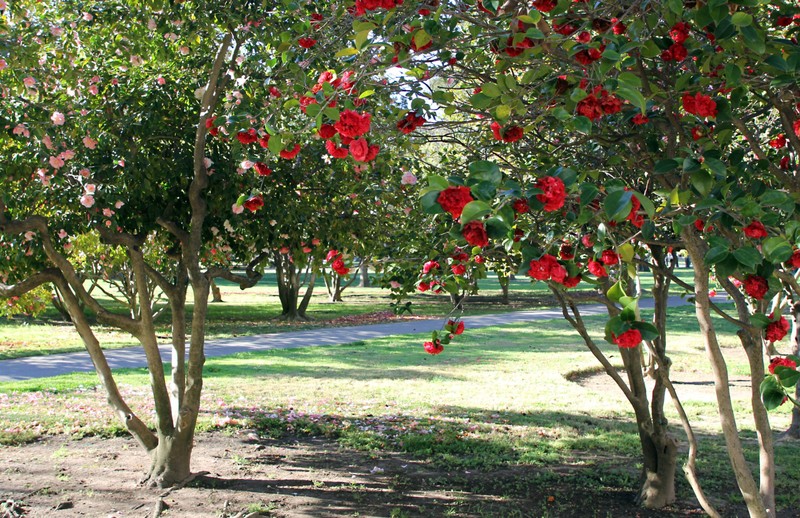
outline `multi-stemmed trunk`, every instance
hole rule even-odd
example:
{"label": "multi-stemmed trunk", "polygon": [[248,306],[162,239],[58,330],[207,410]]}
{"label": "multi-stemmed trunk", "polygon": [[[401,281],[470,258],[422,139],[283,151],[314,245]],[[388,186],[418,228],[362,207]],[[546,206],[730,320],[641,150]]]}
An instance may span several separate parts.
{"label": "multi-stemmed trunk", "polygon": [[316,274],[305,272],[308,279],[304,295],[300,297],[300,292],[304,284],[300,272],[295,264],[287,254],[276,253],[274,260],[279,298],[282,308],[281,319],[289,321],[306,320],[310,319],[306,313],[311,300],[316,279]]}

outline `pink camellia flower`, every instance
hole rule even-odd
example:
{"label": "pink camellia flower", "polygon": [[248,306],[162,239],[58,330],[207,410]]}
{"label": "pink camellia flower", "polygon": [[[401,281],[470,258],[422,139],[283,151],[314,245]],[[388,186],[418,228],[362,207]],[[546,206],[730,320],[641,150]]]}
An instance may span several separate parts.
{"label": "pink camellia flower", "polygon": [[87,12],[84,12],[82,16],[84,20],[88,22],[93,20],[93,18],[94,18],[92,14]]}
{"label": "pink camellia flower", "polygon": [[87,136],[83,138],[83,143],[86,148],[93,150],[95,149],[98,142],[92,138]]}
{"label": "pink camellia flower", "polygon": [[58,156],[51,156],[49,159],[49,163],[54,169],[58,169],[64,166],[65,164],[64,160]]}
{"label": "pink camellia flower", "polygon": [[52,26],[49,31],[55,37],[59,37],[63,34],[64,30],[63,28],[55,26]]}
{"label": "pink camellia flower", "polygon": [[36,81],[33,77],[28,76],[23,79],[23,83],[27,88],[31,88],[35,85]]}
{"label": "pink camellia flower", "polygon": [[394,281],[390,281],[390,287],[393,289],[397,289],[401,287],[402,285],[400,282],[396,281],[392,280]]}
{"label": "pink camellia flower", "polygon": [[137,67],[142,65],[143,64],[143,60],[141,56],[136,55],[132,55],[130,58],[130,62],[133,66]]}
{"label": "pink camellia flower", "polygon": [[115,213],[114,211],[109,208],[103,208],[102,212],[105,217],[110,217],[114,215]]}
{"label": "pink camellia flower", "polygon": [[163,76],[159,76],[156,81],[160,85],[164,85],[166,82],[165,78]]}
{"label": "pink camellia flower", "polygon": [[58,237],[61,239],[65,239],[68,235],[68,234],[64,229],[60,229],[58,233]]}
{"label": "pink camellia flower", "polygon": [[236,203],[235,202],[232,206],[232,212],[235,214],[242,214],[244,210],[244,206]]}
{"label": "pink camellia flower", "polygon": [[18,124],[11,132],[15,135],[22,136],[26,138],[30,138],[30,133],[26,126],[22,124]]}
{"label": "pink camellia flower", "polygon": [[417,178],[412,172],[408,171],[407,171],[402,175],[401,180],[401,184],[404,185],[415,185],[417,182]]}
{"label": "pink camellia flower", "polygon": [[72,150],[65,150],[65,151],[59,154],[59,157],[66,161],[70,160],[76,156],[76,153]]}
{"label": "pink camellia flower", "polygon": [[87,208],[91,208],[94,205],[95,201],[93,195],[86,193],[88,194],[85,194],[80,197],[80,204]]}
{"label": "pink camellia flower", "polygon": [[91,174],[89,170],[85,168],[84,168],[79,171],[80,176],[84,178],[89,178],[90,174]]}
{"label": "pink camellia flower", "polygon": [[97,85],[93,84],[88,89],[89,93],[93,95],[97,95],[99,93],[99,89]]}
{"label": "pink camellia flower", "polygon": [[180,54],[184,56],[188,55],[190,52],[190,51],[189,47],[185,46],[181,46],[179,49]]}
{"label": "pink camellia flower", "polygon": [[0,71],[4,70],[7,66],[7,64],[6,60],[2,59],[0,59]]}
{"label": "pink camellia flower", "polygon": [[240,168],[244,170],[248,170],[252,168],[253,167],[255,163],[249,160],[243,160],[240,164]]}
{"label": "pink camellia flower", "polygon": [[431,260],[424,263],[422,271],[424,275],[428,273],[432,270],[438,269],[440,268],[440,264],[436,261],[435,260]]}
{"label": "pink camellia flower", "polygon": [[313,246],[317,246],[322,242],[317,238],[313,238],[311,242]]}
{"label": "pink camellia flower", "polygon": [[86,184],[84,188],[85,192],[90,194],[94,194],[96,191],[96,185],[94,184]]}
{"label": "pink camellia flower", "polygon": [[51,118],[51,122],[52,121],[54,125],[60,126],[64,124],[66,119],[63,113],[56,111],[52,114]]}
{"label": "pink camellia flower", "polygon": [[46,135],[42,138],[42,142],[48,150],[54,150],[55,146],[53,145],[52,140],[49,136],[50,135]]}
{"label": "pink camellia flower", "polygon": [[114,206],[115,206],[116,209],[120,209],[121,207],[125,205],[125,204],[123,201],[119,200],[117,200]]}

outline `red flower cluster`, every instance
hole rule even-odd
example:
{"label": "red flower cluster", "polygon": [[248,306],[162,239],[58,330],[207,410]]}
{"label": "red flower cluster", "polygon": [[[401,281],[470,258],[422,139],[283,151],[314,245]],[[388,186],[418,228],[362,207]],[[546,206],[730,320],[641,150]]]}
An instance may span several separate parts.
{"label": "red flower cluster", "polygon": [[588,265],[588,271],[597,277],[607,277],[608,274],[604,266],[599,262],[589,258]]}
{"label": "red flower cluster", "polygon": [[632,122],[636,125],[641,125],[645,124],[649,122],[649,118],[644,115],[640,113],[638,114],[632,118]]}
{"label": "red flower cluster", "polygon": [[427,274],[432,270],[438,269],[440,268],[440,264],[435,260],[431,260],[424,263],[423,268],[422,270],[423,274]]}
{"label": "red flower cluster", "polygon": [[258,137],[256,130],[254,128],[250,128],[249,130],[237,132],[236,137],[242,145],[248,145],[253,143],[257,141]]}
{"label": "red flower cluster", "polygon": [[678,22],[670,29],[669,34],[671,39],[676,43],[682,44],[687,40],[690,28],[686,22]]}
{"label": "red flower cluster", "polygon": [[620,111],[622,106],[621,100],[612,94],[610,94],[599,85],[586,97],[578,102],[576,109],[579,114],[585,116],[591,120],[596,120],[604,115],[608,115],[616,113]]}
{"label": "red flower cluster", "polygon": [[265,163],[261,162],[257,162],[253,165],[256,171],[259,176],[269,176],[272,172],[272,171]]}
{"label": "red flower cluster", "polygon": [[766,294],[769,288],[767,280],[760,276],[756,275],[748,275],[744,281],[744,291],[750,296],[758,300],[762,300]]}
{"label": "red flower cluster", "polygon": [[256,212],[259,209],[264,205],[263,197],[260,195],[252,195],[243,203],[243,207],[247,209],[252,212]]}
{"label": "red flower cluster", "polygon": [[709,96],[699,93],[698,93],[693,96],[687,92],[683,95],[682,100],[683,106],[686,112],[701,117],[716,117],[717,113],[717,106],[715,101]]}
{"label": "red flower cluster", "polygon": [[632,206],[631,210],[625,220],[632,222],[630,223],[637,228],[641,228],[644,223],[644,215],[640,214],[639,211],[641,207],[641,203],[638,198],[634,195],[631,199]]}
{"label": "red flower cluster", "polygon": [[441,353],[444,349],[440,341],[436,340],[435,342],[430,341],[424,342],[423,347],[426,352],[432,355],[436,355]]}
{"label": "red flower cluster", "polygon": [[400,120],[397,124],[397,129],[403,133],[408,134],[414,131],[418,127],[423,125],[426,121],[423,117],[417,115],[416,112],[409,111],[404,118]]}
{"label": "red flower cluster", "polygon": [[564,205],[566,197],[566,192],[564,183],[560,178],[549,176],[537,179],[535,187],[543,191],[543,193],[536,195],[537,199],[544,204],[544,211],[551,212],[560,209]]}
{"label": "red flower cluster", "polygon": [[331,140],[327,140],[325,144],[326,149],[331,156],[338,159],[343,159],[347,157],[349,152],[347,148],[342,147],[338,147],[335,142]]}
{"label": "red flower cluster", "polygon": [[568,275],[564,266],[559,263],[555,257],[549,254],[544,254],[539,260],[530,260],[529,268],[527,275],[536,280],[551,280],[562,284]]}
{"label": "red flower cluster", "polygon": [[475,220],[466,224],[462,229],[462,235],[471,246],[484,247],[488,245],[488,237],[483,223],[479,221]]}
{"label": "red flower cluster", "polygon": [[770,374],[774,374],[775,368],[778,366],[782,366],[794,369],[797,367],[796,362],[788,358],[782,357],[775,357],[770,360],[769,368],[768,366]]}
{"label": "red flower cluster", "polygon": [[326,262],[331,262],[331,269],[339,275],[342,276],[348,275],[350,273],[350,269],[345,265],[342,254],[336,250],[329,250],[329,251],[326,257]]}
{"label": "red flower cluster", "polygon": [[612,335],[614,342],[621,348],[634,348],[638,346],[642,341],[642,337],[640,331],[636,329],[630,329],[617,336]]}
{"label": "red flower cluster", "polygon": [[464,207],[470,202],[474,200],[469,187],[461,186],[451,186],[441,191],[437,199],[437,201],[443,210],[451,214],[453,218],[457,219],[460,217]]}
{"label": "red flower cluster", "polygon": [[673,43],[670,47],[661,52],[661,56],[662,60],[667,61],[673,61],[680,62],[684,60],[688,57],[688,52],[682,43]]}
{"label": "red flower cluster", "polygon": [[298,43],[302,48],[306,48],[307,49],[313,47],[317,42],[317,40],[308,37],[298,38]]}
{"label": "red flower cluster", "polygon": [[[765,336],[766,340],[773,342],[782,340],[787,334],[789,332],[790,326],[786,318],[782,316],[776,321],[771,321],[767,326],[765,330]],[[769,316],[770,320],[773,320],[774,313]]]}
{"label": "red flower cluster", "polygon": [[381,8],[389,10],[394,9],[394,8],[403,4],[403,0],[356,0],[355,7],[355,16],[363,16],[368,11],[372,11]]}
{"label": "red flower cluster", "polygon": [[795,250],[792,255],[786,262],[787,263],[794,268],[800,268],[800,250]]}
{"label": "red flower cluster", "polygon": [[329,124],[322,124],[318,131],[318,135],[323,139],[330,139],[334,137],[337,133],[337,132],[333,125]]}
{"label": "red flower cluster", "polygon": [[445,330],[454,335],[461,335],[463,332],[465,327],[464,322],[459,320],[457,321],[449,319],[445,326]]}
{"label": "red flower cluster", "polygon": [[781,133],[777,137],[770,140],[769,145],[775,149],[780,149],[786,146],[787,141],[785,135]]}
{"label": "red flower cluster", "polygon": [[557,0],[534,0],[532,3],[535,8],[539,11],[544,12],[550,12],[555,8],[557,4]]}
{"label": "red flower cluster", "polygon": [[530,209],[529,204],[527,200],[523,198],[515,199],[512,205],[513,210],[518,214],[528,213]]}
{"label": "red flower cluster", "polygon": [[342,136],[355,139],[366,133],[370,130],[371,120],[371,114],[368,113],[362,114],[352,110],[345,109],[340,113],[338,121],[333,125],[336,130]]}
{"label": "red flower cluster", "polygon": [[755,239],[759,239],[767,237],[768,234],[763,224],[759,220],[754,220],[748,225],[743,228],[744,233],[748,238]]}
{"label": "red flower cluster", "polygon": [[515,142],[521,139],[523,135],[523,129],[518,126],[513,126],[503,129],[501,125],[495,120],[490,126],[492,132],[495,140],[511,143]]}
{"label": "red flower cluster", "polygon": [[375,145],[369,145],[366,139],[360,137],[359,139],[352,141],[349,146],[349,150],[356,162],[369,162],[375,159],[379,151],[379,146]]}
{"label": "red flower cluster", "polygon": [[581,65],[587,66],[601,58],[605,47],[604,45],[599,48],[582,49],[575,54],[574,57]]}
{"label": "red flower cluster", "polygon": [[600,260],[605,265],[614,265],[619,264],[619,257],[617,253],[611,249],[607,249],[602,252]]}
{"label": "red flower cluster", "polygon": [[285,159],[294,159],[299,153],[302,147],[298,144],[295,144],[293,148],[280,151],[279,156]]}

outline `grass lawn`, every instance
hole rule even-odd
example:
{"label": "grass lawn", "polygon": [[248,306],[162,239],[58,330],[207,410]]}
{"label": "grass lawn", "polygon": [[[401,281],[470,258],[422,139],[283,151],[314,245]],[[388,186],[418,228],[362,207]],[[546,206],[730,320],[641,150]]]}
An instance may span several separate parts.
{"label": "grass lawn", "polygon": [[[201,430],[224,427],[236,434],[241,426],[263,437],[326,436],[351,449],[379,452],[396,451],[428,463],[443,471],[486,470],[529,465],[556,471],[561,480],[587,487],[621,490],[635,487],[640,451],[632,414],[620,392],[601,382],[578,383],[567,380],[571,373],[593,368],[596,362],[565,321],[555,320],[541,323],[471,330],[437,357],[422,353],[423,336],[401,336],[337,346],[251,353],[207,360]],[[113,435],[123,433],[99,391],[94,374],[78,374],[42,380],[0,384],[0,442],[11,444],[54,433]],[[698,470],[708,493],[732,505],[740,501],[724,451],[714,402],[687,391],[685,404],[701,438]],[[689,307],[672,309],[670,345],[676,379],[710,380],[710,372]],[[800,446],[792,442],[777,443],[779,507],[797,506],[796,486],[800,483]],[[143,417],[151,415],[146,372],[140,369],[120,373],[118,380],[132,407]],[[747,375],[747,365],[729,325],[720,322],[732,377]],[[740,391],[735,402],[748,459],[756,460],[757,448],[751,422],[746,417],[748,394]],[[775,430],[785,429],[790,418],[785,408],[771,416]],[[689,485],[679,476],[679,500],[691,500]],[[684,436],[674,415],[670,416],[676,436]],[[602,319],[590,317],[597,330],[602,329]],[[616,347],[606,346],[614,362]]]}

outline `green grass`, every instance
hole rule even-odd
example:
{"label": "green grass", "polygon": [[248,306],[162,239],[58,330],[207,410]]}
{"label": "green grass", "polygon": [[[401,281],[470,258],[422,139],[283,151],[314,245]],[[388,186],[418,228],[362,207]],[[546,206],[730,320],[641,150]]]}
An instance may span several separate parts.
{"label": "green grass", "polygon": [[[247,426],[265,438],[304,435],[333,437],[346,447],[378,452],[397,451],[433,463],[443,470],[493,469],[508,466],[571,467],[575,483],[596,488],[628,488],[635,483],[639,444],[630,409],[619,391],[569,382],[564,376],[574,371],[593,368],[597,363],[564,320],[470,330],[436,357],[423,354],[421,347],[424,336],[398,336],[339,346],[267,351],[208,359],[200,429]],[[114,435],[124,433],[105,403],[93,374],[77,374],[49,379],[0,384],[0,443],[24,442],[38,435],[54,433]],[[698,468],[708,489],[715,496],[735,502],[737,495],[719,431],[715,404],[689,398],[685,403],[702,441]],[[689,308],[672,308],[669,340],[674,372],[708,377],[709,370]],[[775,447],[780,471],[778,494],[781,507],[795,503],[795,489],[800,481],[800,446],[783,441]],[[121,372],[118,379],[123,393],[139,416],[151,416],[147,373],[140,369]],[[728,324],[719,322],[731,372],[746,372],[746,364]],[[739,420],[749,459],[757,452],[751,422],[743,413]],[[786,408],[770,416],[776,431],[788,425]],[[690,499],[690,488],[681,478],[678,498]],[[738,412],[747,412],[747,397],[734,401]],[[614,362],[619,362],[616,347],[602,345]],[[675,414],[669,412],[675,435],[682,436]],[[602,330],[602,318],[590,317],[592,329]]]}

